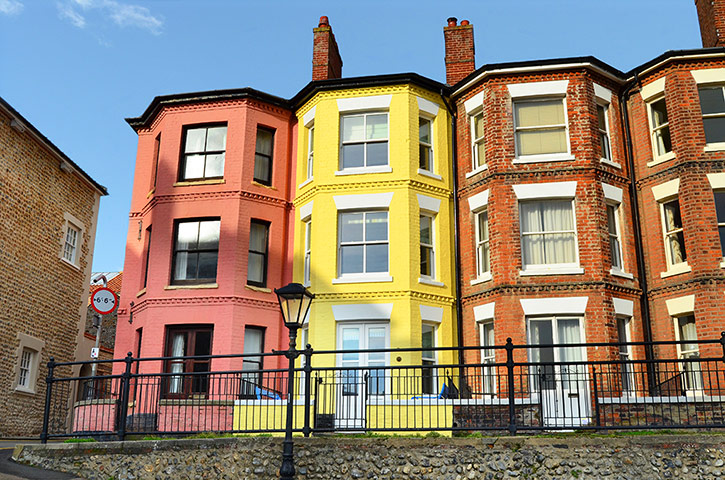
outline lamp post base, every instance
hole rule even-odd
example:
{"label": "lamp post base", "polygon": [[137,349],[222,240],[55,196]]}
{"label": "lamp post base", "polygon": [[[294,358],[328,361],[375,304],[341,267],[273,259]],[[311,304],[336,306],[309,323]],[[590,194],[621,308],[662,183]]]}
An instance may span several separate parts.
{"label": "lamp post base", "polygon": [[295,476],[294,458],[293,451],[293,440],[284,440],[283,445],[282,464],[279,472],[281,480],[293,480]]}

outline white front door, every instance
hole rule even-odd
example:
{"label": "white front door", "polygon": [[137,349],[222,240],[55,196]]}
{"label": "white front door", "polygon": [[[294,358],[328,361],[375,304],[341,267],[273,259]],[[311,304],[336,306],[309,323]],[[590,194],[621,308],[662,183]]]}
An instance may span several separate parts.
{"label": "white front door", "polygon": [[[590,422],[588,374],[585,365],[553,365],[559,362],[577,362],[585,360],[585,352],[583,347],[560,347],[530,348],[529,361],[538,364],[530,367],[532,396],[537,394],[541,404],[542,422],[544,426],[573,427],[584,425]],[[528,322],[529,345],[561,345],[583,343],[583,339],[580,319],[576,317],[563,317],[530,318]]]}
{"label": "white front door", "polygon": [[384,395],[387,387],[385,369],[376,369],[371,367],[386,367],[388,358],[388,354],[384,352],[354,352],[354,350],[364,350],[388,348],[388,324],[378,323],[343,323],[338,325],[338,350],[351,350],[351,353],[343,353],[338,355],[338,366],[342,368],[338,376],[337,403],[335,418],[335,426],[339,429],[350,429],[359,430],[365,428],[365,420],[366,406],[370,397]]}

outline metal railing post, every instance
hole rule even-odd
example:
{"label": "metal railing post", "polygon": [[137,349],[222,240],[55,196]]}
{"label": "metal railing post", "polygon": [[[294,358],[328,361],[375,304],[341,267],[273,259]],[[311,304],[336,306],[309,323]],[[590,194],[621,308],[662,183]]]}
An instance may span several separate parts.
{"label": "metal railing post", "polygon": [[724,331],[722,332],[721,333],[721,337],[719,341],[722,347],[723,353],[723,358],[725,361],[725,331]]}
{"label": "metal railing post", "polygon": [[598,399],[597,375],[595,366],[592,366],[592,376],[593,386],[594,400],[595,410],[596,426],[601,427],[600,407]]}
{"label": "metal railing post", "polygon": [[43,444],[47,443],[49,433],[48,431],[49,427],[50,405],[52,397],[52,384],[54,380],[53,377],[55,365],[54,357],[51,356],[47,365],[48,369],[48,374],[46,378],[46,394],[44,410],[43,423],[40,439]]}
{"label": "metal railing post", "polygon": [[506,362],[508,381],[509,409],[509,425],[508,429],[511,435],[516,435],[517,427],[516,428],[515,409],[515,396],[514,392],[515,388],[514,373],[514,369],[515,363],[513,354],[514,348],[511,337],[507,338],[505,347],[507,358]]}
{"label": "metal railing post", "polygon": [[305,379],[304,398],[305,396],[304,413],[304,422],[303,433],[305,437],[309,437],[311,432],[310,422],[311,390],[312,372],[311,361],[313,350],[310,344],[307,344],[303,353],[305,360],[304,370]]}
{"label": "metal railing post", "polygon": [[128,352],[128,353],[124,360],[125,364],[125,371],[121,378],[121,403],[119,406],[119,417],[118,436],[120,441],[125,441],[129,396],[130,390],[131,372],[133,361],[132,352]]}

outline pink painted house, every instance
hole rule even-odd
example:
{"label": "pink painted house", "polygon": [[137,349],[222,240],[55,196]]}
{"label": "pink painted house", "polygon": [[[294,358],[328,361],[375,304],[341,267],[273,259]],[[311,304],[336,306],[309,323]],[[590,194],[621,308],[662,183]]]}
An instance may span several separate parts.
{"label": "pink painted house", "polygon": [[[291,225],[294,160],[294,117],[284,100],[248,88],[156,97],[141,117],[127,119],[139,138],[124,269],[124,281],[119,309],[114,358],[122,358],[130,351],[134,357],[210,355],[268,352],[285,344],[286,337],[274,289],[292,281]],[[159,429],[163,431],[164,401],[213,395],[216,380],[166,377],[159,390],[161,405],[155,414]],[[258,369],[259,365],[236,358],[207,361],[144,362],[138,368],[140,373],[211,371]],[[276,359],[265,359],[264,368],[277,368]],[[114,373],[123,372],[123,363],[114,365]]]}

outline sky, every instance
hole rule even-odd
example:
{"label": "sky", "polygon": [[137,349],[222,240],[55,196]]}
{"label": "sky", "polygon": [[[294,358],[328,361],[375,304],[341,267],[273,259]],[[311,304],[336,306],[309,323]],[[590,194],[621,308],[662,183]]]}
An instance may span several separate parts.
{"label": "sky", "polygon": [[625,72],[669,50],[700,48],[701,43],[694,0],[367,0],[363,2],[335,1],[229,0],[0,0],[0,95],[94,179],[109,190],[101,202],[92,271],[122,271],[137,143],[137,136],[123,119],[140,115],[156,95],[245,87],[250,87],[289,99],[311,80],[312,31],[322,14],[328,16],[340,49],[345,77],[407,72],[414,72],[445,83],[443,29],[449,16],[469,20],[474,27],[476,66],[491,63],[592,55]]}

